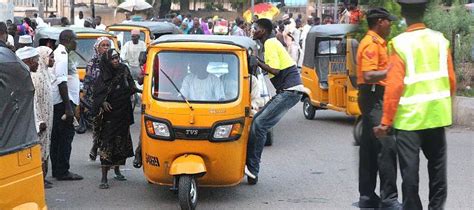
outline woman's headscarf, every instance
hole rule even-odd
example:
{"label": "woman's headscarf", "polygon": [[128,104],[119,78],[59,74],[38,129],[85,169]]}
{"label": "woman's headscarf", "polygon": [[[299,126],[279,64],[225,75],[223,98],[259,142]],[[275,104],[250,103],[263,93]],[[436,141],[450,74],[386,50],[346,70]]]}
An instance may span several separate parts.
{"label": "woman's headscarf", "polygon": [[111,40],[107,37],[101,37],[97,38],[97,40],[94,45],[95,56],[97,57],[101,56],[99,54],[99,51],[100,43],[104,41],[109,41],[110,45],[111,44]]}
{"label": "woman's headscarf", "polygon": [[212,34],[209,29],[207,22],[206,22],[203,20],[201,20],[201,27],[205,35],[210,35]]}
{"label": "woman's headscarf", "polygon": [[124,63],[120,63],[118,67],[113,67],[112,62],[112,57],[121,55],[114,49],[110,49],[101,56],[99,64],[101,72],[97,80],[94,84],[94,91],[93,110],[95,114],[99,113],[99,109],[107,96],[108,92],[108,86],[113,85],[110,83],[114,77],[124,74],[124,78],[129,78],[129,80],[133,81],[129,72],[128,68]]}
{"label": "woman's headscarf", "polygon": [[49,60],[50,54],[54,51],[50,48],[45,46],[41,46],[36,48],[38,52],[39,56],[39,70],[47,70],[49,62]]}
{"label": "woman's headscarf", "polygon": [[112,58],[113,56],[117,56],[121,57],[117,50],[113,49],[109,49],[108,51],[101,56],[99,65],[102,72],[100,73],[102,74],[105,81],[111,79],[114,75],[118,73],[126,70],[126,65],[120,62],[118,68],[114,68],[112,65]]}
{"label": "woman's headscarf", "polygon": [[86,106],[91,104],[93,99],[93,91],[92,89],[95,81],[98,77],[99,76],[101,71],[99,66],[100,58],[99,49],[100,43],[104,41],[109,41],[110,43],[110,39],[106,37],[98,37],[93,47],[94,49],[94,54],[91,59],[88,63],[86,67],[86,73],[83,84],[83,89],[85,94],[82,101],[83,102],[87,104]]}
{"label": "woman's headscarf", "polygon": [[94,54],[86,67],[86,75],[92,78],[92,83],[97,77],[99,73],[98,67],[99,67],[100,56],[99,51],[100,43],[104,41],[109,41],[110,44],[111,42],[111,40],[109,38],[105,37],[98,37],[93,47],[94,49]]}

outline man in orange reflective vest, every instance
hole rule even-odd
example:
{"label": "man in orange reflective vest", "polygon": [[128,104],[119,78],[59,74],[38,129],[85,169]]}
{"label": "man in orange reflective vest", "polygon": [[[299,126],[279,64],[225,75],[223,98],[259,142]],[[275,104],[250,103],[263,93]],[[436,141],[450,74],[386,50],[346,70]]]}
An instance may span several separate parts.
{"label": "man in orange reflective vest", "polygon": [[402,16],[406,18],[408,26],[407,31],[394,38],[389,45],[391,50],[390,61],[393,66],[387,77],[387,84],[384,99],[383,115],[381,124],[373,129],[376,136],[383,136],[393,127],[396,140],[400,166],[402,176],[403,208],[412,210],[423,209],[418,192],[419,186],[419,153],[421,149],[428,160],[429,186],[429,209],[443,209],[447,196],[446,153],[446,140],[444,127],[452,124],[452,97],[455,93],[456,85],[453,64],[449,48],[449,41],[439,32],[426,28],[422,21],[428,0],[397,0],[402,8]]}

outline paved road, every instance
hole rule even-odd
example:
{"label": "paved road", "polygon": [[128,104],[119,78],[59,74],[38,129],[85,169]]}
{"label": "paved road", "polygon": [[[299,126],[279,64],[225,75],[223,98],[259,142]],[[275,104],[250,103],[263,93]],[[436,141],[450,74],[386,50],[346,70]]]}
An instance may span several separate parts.
{"label": "paved road", "polygon": [[[311,121],[304,120],[301,103],[290,111],[275,129],[275,146],[265,147],[259,183],[254,186],[247,185],[245,180],[238,186],[227,188],[199,188],[199,196],[198,209],[355,209],[354,204],[358,199],[357,181],[358,147],[353,146],[352,133],[353,119],[331,111],[319,111],[316,115],[316,119]],[[100,178],[100,162],[88,162],[87,156],[91,143],[91,133],[75,136],[71,162],[71,170],[84,176],[85,180],[73,182],[59,182],[48,176],[54,182],[54,188],[46,191],[48,206],[52,209],[76,208],[83,209],[178,209],[177,197],[165,187],[148,184],[143,175],[142,171],[131,166],[132,158],[122,170],[128,181],[121,182],[110,179],[111,188],[107,190],[97,189]],[[472,176],[474,172],[473,156],[474,144],[474,130],[456,127],[448,130],[448,180],[449,178],[447,209],[474,209],[474,182]],[[420,192],[425,209],[428,202],[428,185],[426,169],[426,162],[422,156],[420,180]],[[132,127],[133,136],[138,137],[139,123]],[[134,113],[138,120],[138,112]],[[134,139],[135,146],[138,139]]]}

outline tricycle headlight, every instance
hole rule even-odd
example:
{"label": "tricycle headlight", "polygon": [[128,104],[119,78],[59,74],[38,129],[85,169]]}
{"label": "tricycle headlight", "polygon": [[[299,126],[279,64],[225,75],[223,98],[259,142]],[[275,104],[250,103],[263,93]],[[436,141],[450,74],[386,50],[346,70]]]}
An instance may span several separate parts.
{"label": "tricycle headlight", "polygon": [[242,131],[242,124],[238,122],[237,123],[229,124],[225,124],[215,127],[213,135],[213,139],[218,140],[227,140],[239,137]]}
{"label": "tricycle headlight", "polygon": [[229,138],[233,125],[220,125],[222,126],[218,126],[215,130],[213,137],[217,139],[225,138]]}
{"label": "tricycle headlight", "polygon": [[164,123],[160,122],[156,122],[148,120],[146,122],[146,127],[148,134],[154,135],[162,137],[170,137],[170,131],[168,125]]}

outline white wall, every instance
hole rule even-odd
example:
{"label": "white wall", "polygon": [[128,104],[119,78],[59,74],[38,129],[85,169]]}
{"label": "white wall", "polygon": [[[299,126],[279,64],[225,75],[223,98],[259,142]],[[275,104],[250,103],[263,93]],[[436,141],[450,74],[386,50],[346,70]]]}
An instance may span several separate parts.
{"label": "white wall", "polygon": [[14,15],[13,12],[14,8],[13,4],[7,2],[9,1],[5,0],[0,0],[0,21],[6,21],[8,19],[13,20]]}

